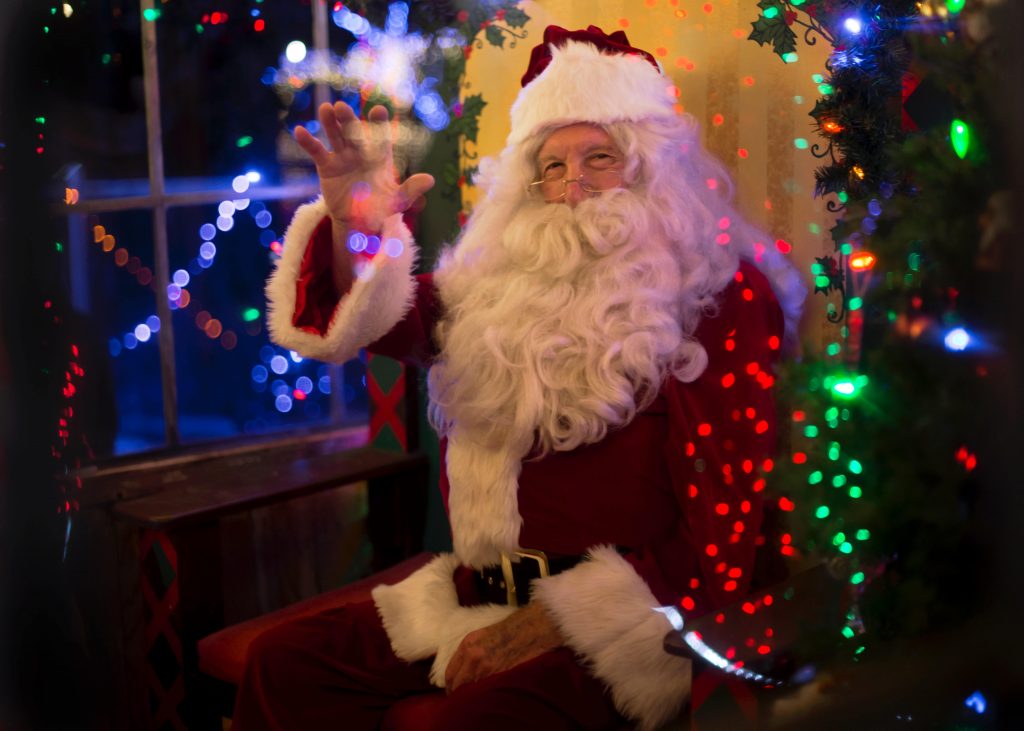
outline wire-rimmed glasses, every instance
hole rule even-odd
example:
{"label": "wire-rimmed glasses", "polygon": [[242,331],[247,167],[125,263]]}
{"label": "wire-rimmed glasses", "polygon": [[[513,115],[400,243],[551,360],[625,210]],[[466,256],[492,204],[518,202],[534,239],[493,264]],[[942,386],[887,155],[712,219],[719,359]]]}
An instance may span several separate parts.
{"label": "wire-rimmed glasses", "polygon": [[590,194],[602,193],[621,186],[622,182],[622,171],[618,169],[608,169],[606,170],[592,170],[571,179],[563,177],[542,178],[529,184],[526,189],[531,193],[539,192],[546,202],[553,202],[566,198],[569,183],[577,183],[584,192]]}

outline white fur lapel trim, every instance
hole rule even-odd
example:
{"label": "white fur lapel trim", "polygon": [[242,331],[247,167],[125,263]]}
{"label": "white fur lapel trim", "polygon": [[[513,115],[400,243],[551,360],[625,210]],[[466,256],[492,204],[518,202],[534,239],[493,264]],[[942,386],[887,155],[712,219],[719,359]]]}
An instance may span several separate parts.
{"label": "white fur lapel trim", "polygon": [[637,722],[640,731],[651,731],[678,715],[689,696],[691,680],[690,660],[665,653],[662,641],[672,625],[655,609],[659,604],[642,578],[614,549],[604,546],[591,550],[587,561],[566,572],[533,582],[532,594],[553,616],[569,646],[585,659],[594,675],[609,686],[615,706],[621,713]]}
{"label": "white fur lapel trim", "polygon": [[518,511],[518,479],[521,469],[521,458],[510,444],[494,448],[483,446],[463,437],[456,426],[448,441],[446,459],[446,469],[450,486],[448,503],[455,553],[464,565],[480,568],[499,563],[501,551],[510,552],[517,548],[522,519]]}
{"label": "white fur lapel trim", "polygon": [[339,302],[331,319],[327,332],[322,336],[301,330],[292,324],[296,298],[296,284],[307,245],[317,226],[328,213],[322,197],[299,208],[285,236],[282,255],[265,288],[268,302],[267,323],[272,341],[305,357],[334,362],[344,362],[356,356],[359,349],[383,336],[402,319],[411,307],[415,293],[416,281],[412,275],[418,253],[414,242],[399,213],[385,219],[380,235],[381,240],[398,239],[402,245],[401,253],[395,258],[381,251]]}
{"label": "white fur lapel trim", "polygon": [[465,635],[474,630],[497,623],[516,610],[512,607],[488,604],[471,607],[460,607],[453,580],[453,572],[460,562],[453,554],[445,553],[440,555],[396,585],[382,585],[373,589],[372,596],[393,650],[398,657],[410,663],[435,655],[430,681],[439,687],[444,687],[444,675],[448,664]]}

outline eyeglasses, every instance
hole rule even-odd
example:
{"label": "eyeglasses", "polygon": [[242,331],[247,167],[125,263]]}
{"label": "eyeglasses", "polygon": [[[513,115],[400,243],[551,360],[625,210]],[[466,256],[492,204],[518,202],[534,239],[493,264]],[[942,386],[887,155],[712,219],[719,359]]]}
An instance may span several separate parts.
{"label": "eyeglasses", "polygon": [[547,203],[563,199],[568,194],[568,185],[576,182],[585,193],[602,193],[621,186],[622,182],[622,171],[617,169],[590,171],[572,179],[561,177],[545,178],[531,183],[526,187],[529,193],[539,192]]}

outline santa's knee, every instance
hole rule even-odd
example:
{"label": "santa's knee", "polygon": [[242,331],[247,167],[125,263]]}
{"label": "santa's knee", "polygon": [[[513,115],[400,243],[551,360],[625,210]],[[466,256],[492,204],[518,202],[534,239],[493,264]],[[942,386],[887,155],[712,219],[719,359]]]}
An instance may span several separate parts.
{"label": "santa's knee", "polygon": [[447,697],[432,715],[429,731],[478,731],[485,729],[492,731],[520,730],[523,726],[523,720],[508,703],[508,698],[494,689],[481,690],[469,684]]}
{"label": "santa's knee", "polygon": [[308,649],[296,640],[294,628],[284,624],[270,629],[259,635],[251,642],[246,656],[245,673],[250,682],[255,679],[260,687],[283,690],[300,681],[303,676],[302,667],[308,663]]}

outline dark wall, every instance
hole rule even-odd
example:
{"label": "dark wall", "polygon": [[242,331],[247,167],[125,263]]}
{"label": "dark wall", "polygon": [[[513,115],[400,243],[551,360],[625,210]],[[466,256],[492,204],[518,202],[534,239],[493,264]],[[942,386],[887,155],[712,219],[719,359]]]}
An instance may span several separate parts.
{"label": "dark wall", "polygon": [[26,0],[4,0],[0,9],[0,144],[0,348],[0,433],[3,439],[0,454],[0,725],[5,729],[86,729],[94,726],[89,706],[89,673],[62,562],[64,520],[55,512],[58,499],[51,448],[57,425],[62,368],[58,357],[63,351],[59,314],[64,308],[63,291],[54,259],[55,225],[41,191],[55,164],[36,152],[33,108],[45,102],[45,78],[51,73],[40,37],[50,5]]}

